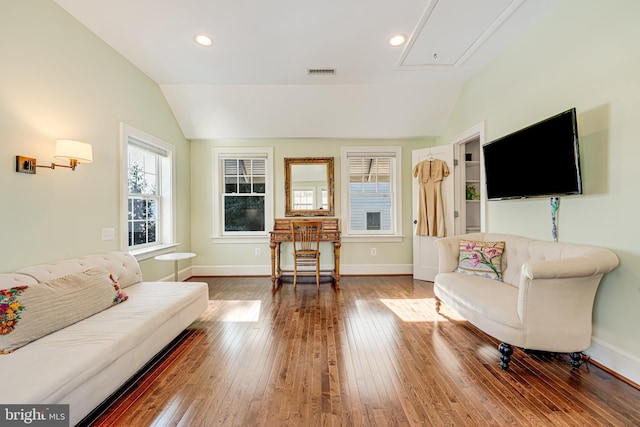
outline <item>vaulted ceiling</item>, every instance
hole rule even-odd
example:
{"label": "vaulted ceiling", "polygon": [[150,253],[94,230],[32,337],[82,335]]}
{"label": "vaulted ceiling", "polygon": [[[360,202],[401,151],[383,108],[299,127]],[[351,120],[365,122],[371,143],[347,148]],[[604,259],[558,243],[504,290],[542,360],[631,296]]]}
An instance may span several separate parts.
{"label": "vaulted ceiling", "polygon": [[[156,82],[160,86],[186,137],[190,139],[319,137],[324,138],[389,138],[439,135],[448,120],[464,83],[547,11],[553,0],[190,0],[54,0],[62,7]],[[394,34],[404,34],[408,39],[404,45],[393,47],[387,42]],[[213,40],[212,46],[204,47],[193,42],[196,34],[205,34]]]}

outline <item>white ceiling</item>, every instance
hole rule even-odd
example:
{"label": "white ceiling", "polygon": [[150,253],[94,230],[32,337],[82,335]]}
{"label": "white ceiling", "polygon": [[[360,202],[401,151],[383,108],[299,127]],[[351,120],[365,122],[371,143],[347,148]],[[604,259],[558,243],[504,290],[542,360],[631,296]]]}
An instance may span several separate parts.
{"label": "white ceiling", "polygon": [[[317,137],[326,138],[388,138],[438,135],[446,124],[464,83],[547,11],[553,0],[175,0],[55,0],[58,4],[159,84],[185,135],[188,139]],[[214,39],[213,47],[202,47],[194,44],[194,35],[203,32]],[[410,37],[403,47],[391,47],[387,40],[398,32]],[[307,75],[310,68],[335,68],[335,75]]]}

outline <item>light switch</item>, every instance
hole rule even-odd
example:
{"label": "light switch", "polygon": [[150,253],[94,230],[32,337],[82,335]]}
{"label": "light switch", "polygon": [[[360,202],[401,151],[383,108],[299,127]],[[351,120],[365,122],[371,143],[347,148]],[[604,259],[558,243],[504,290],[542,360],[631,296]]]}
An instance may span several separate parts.
{"label": "light switch", "polygon": [[103,241],[110,240],[114,240],[115,238],[115,229],[113,228],[103,228],[102,231],[102,239]]}

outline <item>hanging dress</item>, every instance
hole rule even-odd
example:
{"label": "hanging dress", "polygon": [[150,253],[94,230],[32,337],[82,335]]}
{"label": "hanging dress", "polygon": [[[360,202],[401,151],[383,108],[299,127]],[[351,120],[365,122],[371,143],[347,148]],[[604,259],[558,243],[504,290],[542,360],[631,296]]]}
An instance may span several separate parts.
{"label": "hanging dress", "polygon": [[419,191],[419,202],[416,235],[445,237],[445,219],[441,185],[443,179],[449,175],[449,170],[445,161],[437,159],[420,161],[413,169],[413,176],[417,178],[420,186]]}

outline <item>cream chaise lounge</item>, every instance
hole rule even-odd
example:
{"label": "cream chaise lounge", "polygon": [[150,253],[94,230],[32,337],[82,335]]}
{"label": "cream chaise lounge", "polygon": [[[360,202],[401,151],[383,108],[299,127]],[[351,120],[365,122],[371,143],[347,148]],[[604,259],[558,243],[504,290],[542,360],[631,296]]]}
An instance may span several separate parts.
{"label": "cream chaise lounge", "polygon": [[[438,301],[436,306],[439,310],[441,300],[482,331],[502,342],[499,348],[502,368],[507,371],[514,346],[524,349],[560,353],[570,353],[573,367],[580,367],[582,359],[582,352],[590,346],[592,329],[592,311],[597,288],[604,274],[618,267],[618,258],[611,250],[583,245],[542,241],[512,235],[491,233],[472,233],[439,239],[435,243],[439,256],[439,272],[434,279],[434,292]],[[505,242],[502,258],[502,281],[457,271],[460,264],[460,241]]]}
{"label": "cream chaise lounge", "polygon": [[[88,271],[106,271],[107,285],[99,275],[101,290],[94,295],[85,295],[81,307],[73,307],[80,302],[75,287],[67,290],[67,296],[58,294],[56,298],[57,310],[50,310],[47,304],[40,303],[41,310],[33,312],[38,303],[34,300],[21,312],[24,332],[27,328],[27,316],[47,315],[46,323],[60,321],[55,312],[61,317],[92,304],[112,285],[109,275],[119,282],[122,289],[129,297],[125,302],[114,304],[107,300],[107,308],[18,348],[7,354],[0,354],[0,369],[3,373],[3,385],[0,389],[0,404],[69,404],[71,425],[75,425],[90,413],[130,378],[195,320],[208,306],[208,288],[205,282],[143,282],[140,268],[134,256],[121,252],[110,252],[20,269],[12,274],[0,274],[0,290],[4,290],[5,298],[14,288],[14,296],[27,285],[33,291],[44,287],[53,282],[61,282],[59,278],[80,277]],[[17,323],[14,330],[19,336],[21,323]],[[6,344],[12,332],[4,335]],[[83,282],[77,283],[73,286],[83,287]],[[53,296],[57,291],[51,287]],[[53,311],[54,315],[44,313]]]}

